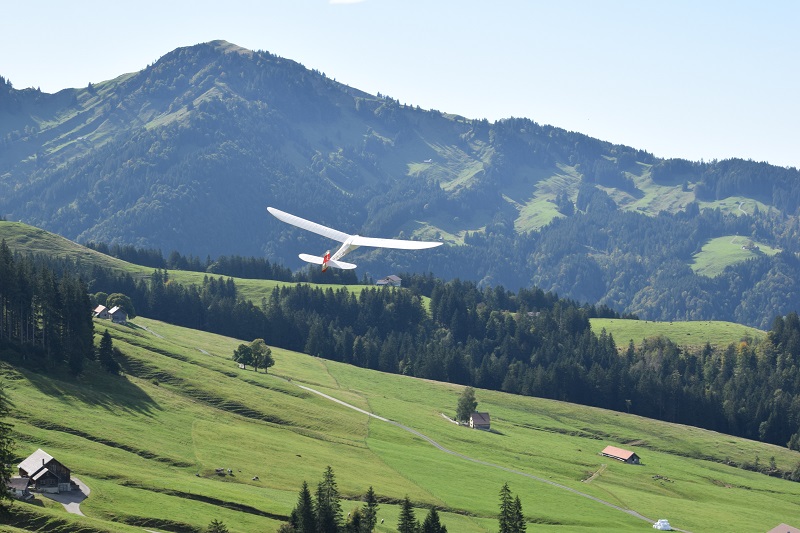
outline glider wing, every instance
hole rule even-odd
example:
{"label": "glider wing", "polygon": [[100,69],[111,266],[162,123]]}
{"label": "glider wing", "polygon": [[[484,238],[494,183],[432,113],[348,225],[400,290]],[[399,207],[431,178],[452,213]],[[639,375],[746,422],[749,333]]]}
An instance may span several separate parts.
{"label": "glider wing", "polygon": [[432,248],[444,244],[441,242],[417,241],[396,239],[376,238],[358,236],[354,236],[350,244],[356,246],[366,246],[383,248],[406,249],[411,250]]}
{"label": "glider wing", "polygon": [[298,227],[340,242],[345,242],[351,235],[345,233],[322,225],[268,206],[267,210],[275,217],[282,221]]}

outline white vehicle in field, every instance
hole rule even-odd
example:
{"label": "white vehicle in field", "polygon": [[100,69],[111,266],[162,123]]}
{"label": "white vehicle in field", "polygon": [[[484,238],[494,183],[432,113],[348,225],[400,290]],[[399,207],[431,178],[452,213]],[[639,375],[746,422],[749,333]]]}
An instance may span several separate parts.
{"label": "white vehicle in field", "polygon": [[657,530],[668,531],[672,531],[672,529],[667,519],[659,519],[653,526],[653,528]]}

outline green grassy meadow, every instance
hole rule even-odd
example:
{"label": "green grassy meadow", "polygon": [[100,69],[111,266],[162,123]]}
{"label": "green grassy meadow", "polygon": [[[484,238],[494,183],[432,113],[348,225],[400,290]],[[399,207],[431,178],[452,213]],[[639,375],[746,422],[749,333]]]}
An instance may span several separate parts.
{"label": "green grassy meadow", "polygon": [[591,318],[590,324],[593,331],[598,335],[604,329],[612,335],[618,348],[623,349],[627,348],[629,341],[633,339],[634,345],[639,345],[643,339],[661,336],[666,337],[680,346],[703,347],[707,343],[718,346],[726,346],[732,343],[737,343],[746,338],[761,338],[767,335],[764,331],[751,327],[735,323],[723,321],[686,321],[664,322],[640,320],[597,318]]}
{"label": "green grassy meadow", "polygon": [[759,246],[759,250],[749,250],[741,248],[750,240],[739,236],[730,235],[712,239],[702,247],[701,251],[694,255],[691,266],[695,273],[710,277],[714,277],[722,273],[726,267],[756,257],[761,254],[774,255],[780,251],[761,243],[754,243]]}
{"label": "green grassy meadow", "polygon": [[[453,415],[461,386],[380,373],[274,348],[275,366],[267,373],[239,369],[229,357],[239,340],[173,326],[139,317],[129,327],[96,320],[97,333],[107,328],[124,357],[125,376],[110,377],[91,364],[80,378],[46,376],[4,363],[2,370],[14,411],[14,430],[20,459],[40,446],[64,463],[93,491],[81,507],[87,518],[69,516],[51,502],[46,508],[17,504],[27,510],[108,531],[141,531],[141,525],[160,532],[203,527],[216,518],[235,532],[275,531],[292,509],[303,479],[313,492],[327,464],[333,466],[346,514],[370,485],[381,499],[379,531],[395,531],[398,509],[395,503],[408,495],[415,504],[417,517],[423,519],[429,505],[437,505],[450,532],[495,532],[499,488],[506,482],[521,499],[530,531],[640,531],[650,526],[641,519],[565,489],[569,488],[652,518],[665,518],[686,531],[762,531],[781,522],[800,523],[800,484],[723,465],[726,458],[739,464],[774,457],[778,468],[790,471],[800,460],[800,454],[790,450],[684,426],[662,423],[630,415],[547,400],[478,390],[479,410],[491,412],[493,432],[481,432],[454,425],[441,414]],[[299,383],[418,431],[457,455],[440,450],[419,436],[301,389]],[[608,443],[629,448],[641,455],[643,466],[623,465],[597,455]],[[233,475],[217,475],[215,468],[232,468]],[[604,471],[589,483],[582,482],[605,465]]]}

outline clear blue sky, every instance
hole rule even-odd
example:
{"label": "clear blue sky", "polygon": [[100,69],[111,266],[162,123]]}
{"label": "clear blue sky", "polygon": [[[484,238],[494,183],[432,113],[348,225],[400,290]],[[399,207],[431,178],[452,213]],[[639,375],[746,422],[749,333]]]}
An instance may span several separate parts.
{"label": "clear blue sky", "polygon": [[800,168],[800,1],[757,1],[463,0],[252,0],[39,1],[30,0],[4,4],[0,25],[0,73],[18,88],[38,87],[47,93],[97,82],[142,69],[175,48],[218,39],[292,59],[366,92],[388,94],[401,102],[492,121],[515,115],[646,150],[658,156],[708,160],[738,157]]}

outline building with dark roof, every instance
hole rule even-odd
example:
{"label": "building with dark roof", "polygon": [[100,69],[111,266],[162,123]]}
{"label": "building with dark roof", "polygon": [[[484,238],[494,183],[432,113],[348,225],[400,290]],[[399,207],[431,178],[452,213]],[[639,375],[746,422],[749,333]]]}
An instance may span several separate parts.
{"label": "building with dark roof", "polygon": [[375,285],[383,286],[387,286],[400,287],[402,284],[402,279],[395,275],[390,275],[377,281]]}
{"label": "building with dark roof", "polygon": [[490,416],[488,412],[475,412],[470,415],[469,426],[474,429],[490,430]]}

